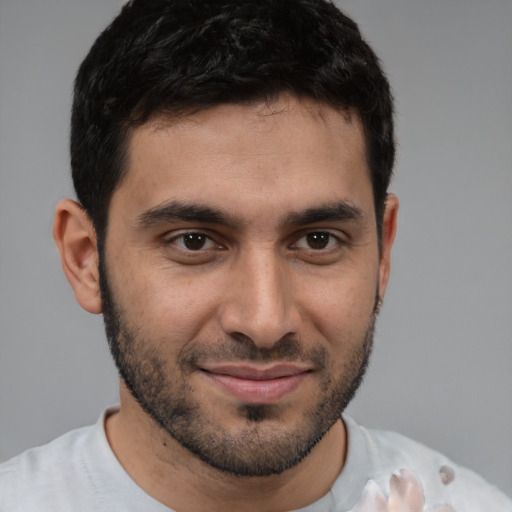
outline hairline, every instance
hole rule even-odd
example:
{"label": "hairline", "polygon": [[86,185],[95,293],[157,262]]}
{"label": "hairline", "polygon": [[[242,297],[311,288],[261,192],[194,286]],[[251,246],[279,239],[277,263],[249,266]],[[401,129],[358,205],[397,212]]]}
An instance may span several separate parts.
{"label": "hairline", "polygon": [[112,190],[107,202],[102,226],[95,226],[99,240],[107,237],[110,208],[113,196],[127,176],[130,165],[130,145],[133,134],[136,129],[149,124],[154,124],[156,130],[164,130],[189,119],[196,114],[223,106],[230,105],[253,106],[262,105],[262,110],[266,107],[271,111],[267,115],[274,115],[287,111],[284,109],[273,111],[272,106],[285,96],[299,101],[310,100],[319,108],[314,109],[307,109],[312,116],[326,122],[322,112],[324,108],[335,110],[338,114],[342,115],[347,122],[351,122],[355,119],[359,121],[362,128],[364,150],[371,187],[373,206],[376,222],[377,235],[380,249],[381,242],[382,228],[379,221],[374,188],[374,174],[371,164],[369,150],[369,141],[364,121],[357,107],[345,103],[336,105],[331,102],[305,94],[298,94],[292,91],[281,90],[257,97],[241,100],[218,102],[206,105],[192,105],[180,108],[165,107],[154,111],[146,118],[128,120],[118,126],[118,130],[123,136],[117,150],[121,171],[115,186]]}

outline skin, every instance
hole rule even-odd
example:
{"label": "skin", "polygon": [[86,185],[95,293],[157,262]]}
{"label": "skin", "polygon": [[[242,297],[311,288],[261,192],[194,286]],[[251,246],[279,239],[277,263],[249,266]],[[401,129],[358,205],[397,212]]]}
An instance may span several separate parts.
{"label": "skin", "polygon": [[[222,105],[174,122],[158,119],[132,130],[127,174],[112,196],[105,248],[105,265],[112,293],[132,331],[141,333],[169,372],[169,379],[188,386],[190,398],[211,427],[236,438],[253,431],[263,438],[263,446],[275,436],[286,438],[297,434],[324,396],[326,378],[335,379],[350,372],[374,318],[376,294],[382,300],[389,276],[390,253],[395,233],[398,204],[396,196],[388,196],[379,253],[371,181],[366,159],[362,125],[355,113],[342,113],[313,101],[283,96],[270,105]],[[106,421],[107,436],[117,458],[138,485],[157,500],[178,511],[254,510],[277,511],[301,508],[325,495],[342,469],[346,450],[346,433],[342,420],[337,420],[307,456],[288,470],[268,477],[240,477],[215,469],[187,450],[146,413],[121,380],[121,410]],[[72,200],[64,200],[57,209],[54,231],[63,266],[80,305],[91,313],[102,313],[95,232],[85,212]],[[327,354],[329,365],[322,367],[306,357],[289,364],[305,367],[297,383],[284,393],[270,394],[257,384],[240,396],[240,381],[227,389],[215,369],[220,365],[244,365],[257,372],[273,367],[275,361],[245,362],[218,350],[223,345],[237,355],[236,344],[249,344],[260,353],[272,351],[283,338],[298,342],[306,355],[317,349]],[[221,211],[230,222],[186,220],[164,214],[177,202]],[[352,212],[345,218],[305,219],[305,211],[343,204]],[[273,413],[258,423],[247,419],[246,404],[266,404]],[[182,364],[182,354],[201,349],[206,357],[194,365]],[[206,234],[205,245],[194,235],[190,246],[183,237],[186,232]]]}

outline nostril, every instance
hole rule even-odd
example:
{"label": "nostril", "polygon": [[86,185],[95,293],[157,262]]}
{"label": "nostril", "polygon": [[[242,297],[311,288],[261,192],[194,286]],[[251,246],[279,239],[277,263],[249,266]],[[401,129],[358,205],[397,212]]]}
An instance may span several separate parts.
{"label": "nostril", "polygon": [[247,335],[240,332],[229,332],[228,335],[239,344],[242,345],[250,347],[256,347],[256,345],[254,341]]}

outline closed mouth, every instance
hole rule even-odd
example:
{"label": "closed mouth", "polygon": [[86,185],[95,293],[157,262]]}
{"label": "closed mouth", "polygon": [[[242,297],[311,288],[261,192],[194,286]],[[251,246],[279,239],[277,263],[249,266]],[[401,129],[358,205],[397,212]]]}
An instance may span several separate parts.
{"label": "closed mouth", "polygon": [[201,369],[205,375],[234,397],[243,403],[260,404],[275,403],[279,401],[285,396],[295,390],[306,376],[313,372],[313,368],[304,364],[286,363],[268,365],[226,364],[209,365]]}

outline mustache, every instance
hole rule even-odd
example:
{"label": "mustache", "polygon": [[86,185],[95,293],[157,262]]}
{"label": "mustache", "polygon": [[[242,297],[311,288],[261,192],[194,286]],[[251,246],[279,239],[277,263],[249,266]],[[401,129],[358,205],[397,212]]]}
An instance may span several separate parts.
{"label": "mustache", "polygon": [[306,349],[296,336],[291,335],[282,337],[270,347],[259,347],[248,337],[242,334],[236,334],[227,339],[220,340],[214,344],[210,342],[199,343],[183,348],[178,359],[178,365],[196,367],[205,362],[251,362],[266,363],[278,361],[283,362],[299,362],[312,363],[319,368],[325,368],[329,359],[327,350],[323,347],[317,346]]}
{"label": "mustache", "polygon": [[[319,369],[327,368],[331,362],[328,350],[324,347],[318,345],[305,349],[299,338],[294,334],[286,335],[277,341],[270,347],[260,347],[249,337],[241,333],[234,333],[225,338],[219,340],[215,343],[209,342],[201,342],[188,346],[183,347],[178,357],[178,365],[182,367],[197,367],[206,362],[256,362],[261,363],[278,362],[294,362],[311,363]],[[372,311],[370,317],[370,327],[365,343],[370,345],[376,320],[379,313],[382,301],[377,287]]]}

